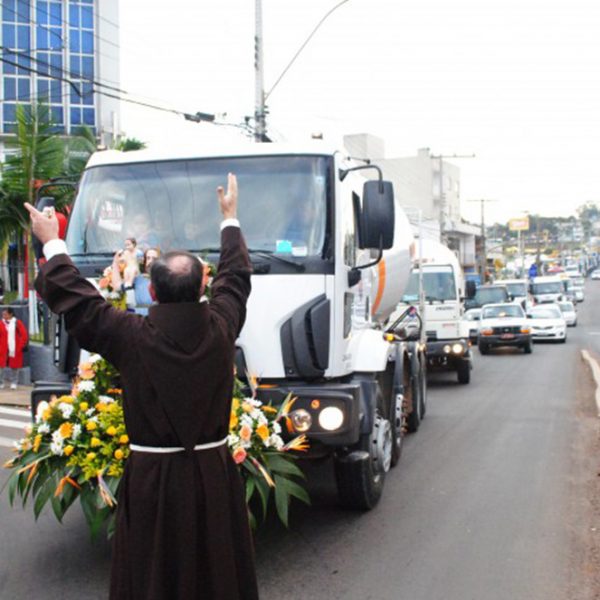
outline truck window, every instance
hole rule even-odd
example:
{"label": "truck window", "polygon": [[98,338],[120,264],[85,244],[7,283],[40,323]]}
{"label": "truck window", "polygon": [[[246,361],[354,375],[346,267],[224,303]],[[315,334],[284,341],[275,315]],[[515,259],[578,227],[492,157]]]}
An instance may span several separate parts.
{"label": "truck window", "polygon": [[[451,267],[441,267],[433,271],[424,268],[423,273],[423,284],[425,299],[427,301],[446,301],[457,300],[457,294],[454,273]],[[419,298],[419,274],[418,270],[412,270],[407,287],[403,297],[403,302],[417,302]]]}
{"label": "truck window", "polygon": [[180,249],[195,251],[220,246],[219,224],[221,220],[215,193],[217,186],[225,184],[228,171],[237,174],[240,189],[239,216],[249,248],[300,257],[322,255],[325,246],[328,203],[327,173],[329,158],[314,156],[240,157],[239,158],[180,160],[100,166],[89,169],[84,175],[68,228],[67,245],[71,254],[109,254],[121,248],[125,237],[135,237],[140,248],[159,246],[161,250]]}

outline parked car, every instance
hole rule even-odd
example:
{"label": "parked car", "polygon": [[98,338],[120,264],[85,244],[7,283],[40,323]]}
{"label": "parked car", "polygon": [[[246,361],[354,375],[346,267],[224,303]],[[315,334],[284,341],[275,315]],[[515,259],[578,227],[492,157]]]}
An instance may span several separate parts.
{"label": "parked car", "polygon": [[524,311],[520,305],[505,303],[500,304],[490,304],[482,307],[479,330],[478,346],[481,354],[487,354],[491,348],[506,346],[521,347],[527,355],[532,352],[532,346],[531,327]]}
{"label": "parked car", "polygon": [[539,305],[533,308],[529,311],[527,316],[531,327],[532,338],[536,341],[545,340],[554,340],[562,343],[566,342],[567,336],[566,330],[567,326],[566,321],[558,305],[554,303],[553,304]]}
{"label": "parked car", "polygon": [[595,269],[591,274],[591,279],[595,280],[599,280],[600,278],[600,269]]}
{"label": "parked car", "polygon": [[567,326],[577,326],[577,314],[575,306],[572,302],[565,301],[563,302],[559,302],[558,305],[565,319]]}

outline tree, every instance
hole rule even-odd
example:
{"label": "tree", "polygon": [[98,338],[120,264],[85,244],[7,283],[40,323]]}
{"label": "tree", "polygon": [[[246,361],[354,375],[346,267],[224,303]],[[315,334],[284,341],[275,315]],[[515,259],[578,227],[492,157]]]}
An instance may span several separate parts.
{"label": "tree", "polygon": [[113,149],[125,152],[130,151],[140,150],[146,148],[146,143],[139,140],[135,138],[120,138],[113,147]]}

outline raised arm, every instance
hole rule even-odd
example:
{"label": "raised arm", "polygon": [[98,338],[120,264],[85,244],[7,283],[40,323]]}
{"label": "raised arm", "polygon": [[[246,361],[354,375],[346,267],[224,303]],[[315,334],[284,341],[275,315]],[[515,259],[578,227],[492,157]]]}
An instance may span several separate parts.
{"label": "raised arm", "polygon": [[252,270],[245,242],[237,218],[237,202],[238,196],[237,181],[235,175],[229,173],[227,193],[221,186],[216,190],[221,211],[224,219],[221,225],[221,251],[217,273],[213,281],[210,306],[212,311],[222,320],[232,340],[236,339],[244,324],[246,315],[246,303],[251,290],[250,277]]}
{"label": "raised arm", "polygon": [[81,275],[66,253],[66,246],[58,236],[58,222],[52,213],[41,213],[26,202],[25,207],[30,212],[33,232],[43,244],[47,262],[40,270],[34,286],[53,312],[64,315],[67,330],[79,343],[84,349],[101,354],[118,368],[126,345],[119,342],[130,339],[139,317],[114,309],[99,293],[94,286]]}

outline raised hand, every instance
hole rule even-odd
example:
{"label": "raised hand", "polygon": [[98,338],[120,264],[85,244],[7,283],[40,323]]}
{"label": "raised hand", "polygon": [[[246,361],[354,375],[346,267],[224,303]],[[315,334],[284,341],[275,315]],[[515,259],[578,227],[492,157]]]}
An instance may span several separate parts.
{"label": "raised hand", "polygon": [[27,209],[30,215],[33,233],[39,240],[43,244],[55,239],[59,239],[59,223],[53,208],[47,208],[42,212],[38,211],[35,207],[28,203],[24,203],[25,208]]}
{"label": "raised hand", "polygon": [[223,215],[224,219],[231,218],[237,218],[237,203],[238,195],[237,180],[235,175],[229,172],[228,177],[227,193],[226,194],[222,186],[217,187],[217,195],[221,211]]}

